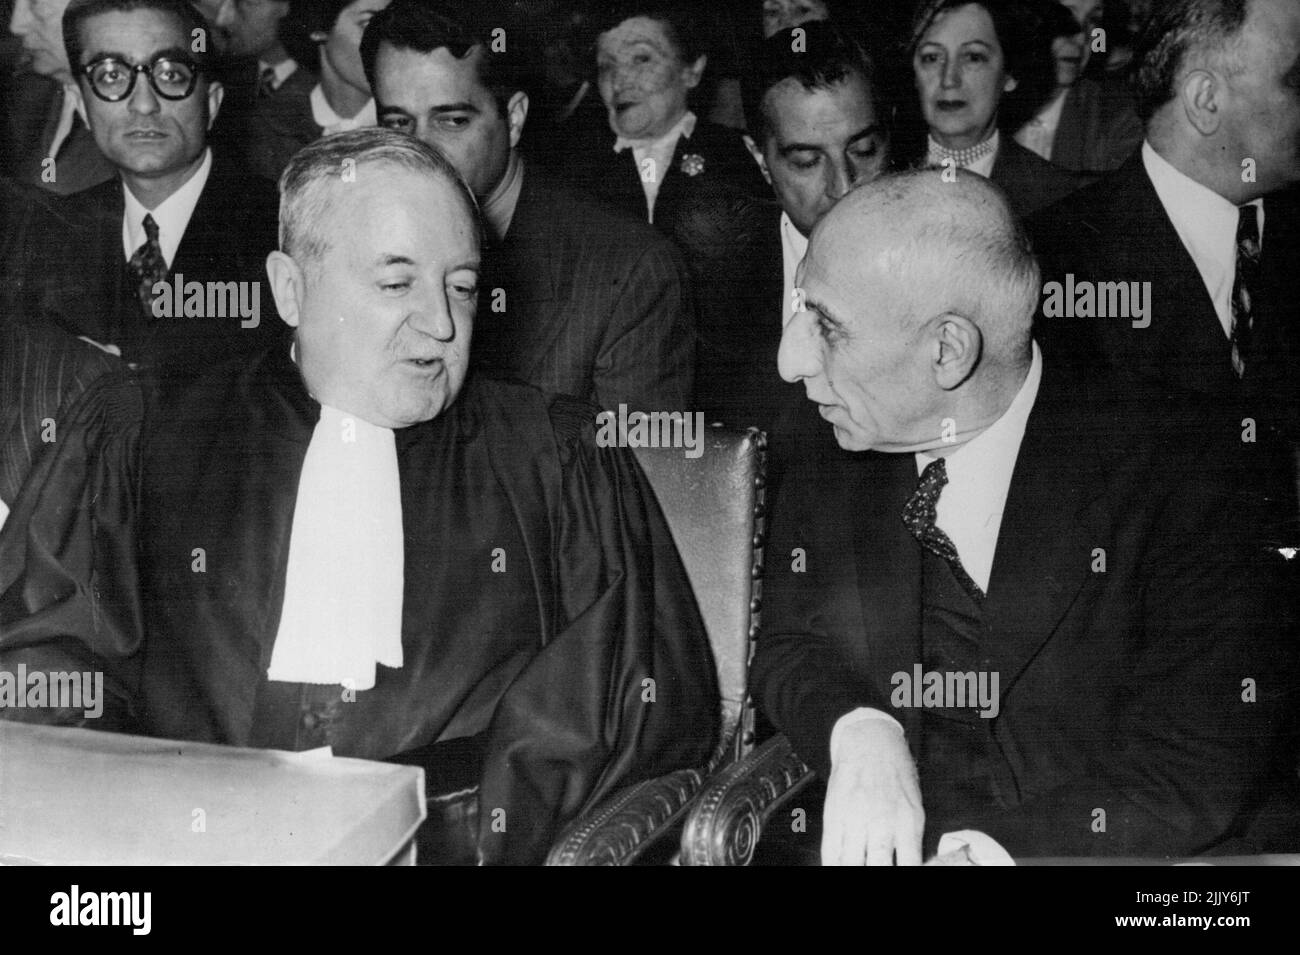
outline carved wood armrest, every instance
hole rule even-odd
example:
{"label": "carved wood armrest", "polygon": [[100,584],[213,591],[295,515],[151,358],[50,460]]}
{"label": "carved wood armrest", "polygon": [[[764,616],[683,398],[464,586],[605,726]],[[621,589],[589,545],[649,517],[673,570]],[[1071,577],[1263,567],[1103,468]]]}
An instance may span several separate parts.
{"label": "carved wood armrest", "polygon": [[764,825],[773,812],[812,781],[814,774],[794,752],[788,740],[782,735],[769,740],[740,761],[729,766],[710,780],[698,798],[688,818],[682,837],[681,865],[747,865],[751,862]]}
{"label": "carved wood armrest", "polygon": [[573,822],[560,836],[548,856],[546,865],[629,865],[683,816],[702,787],[705,776],[703,770],[678,771],[625,788]]}

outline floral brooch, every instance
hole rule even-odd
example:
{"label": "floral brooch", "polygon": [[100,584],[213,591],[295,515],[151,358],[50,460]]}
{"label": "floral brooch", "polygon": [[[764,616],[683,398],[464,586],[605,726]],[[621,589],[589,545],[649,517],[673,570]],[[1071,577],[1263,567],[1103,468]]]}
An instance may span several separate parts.
{"label": "floral brooch", "polygon": [[682,156],[679,166],[680,171],[688,176],[694,177],[702,173],[705,168],[705,161],[703,157],[697,154],[686,154]]}

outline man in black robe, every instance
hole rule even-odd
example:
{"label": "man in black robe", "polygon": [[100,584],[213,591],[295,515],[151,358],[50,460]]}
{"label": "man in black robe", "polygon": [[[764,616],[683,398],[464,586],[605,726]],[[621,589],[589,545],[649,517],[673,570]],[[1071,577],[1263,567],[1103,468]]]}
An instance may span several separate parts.
{"label": "man in black robe", "polygon": [[[224,366],[146,418],[138,444],[114,437],[71,494],[82,506],[54,508],[20,498],[0,551],[0,665],[106,670],[105,715],[113,725],[156,736],[295,750],[330,746],[336,755],[420,762],[428,771],[430,795],[477,788],[476,809],[441,814],[473,830],[458,853],[454,833],[423,841],[480,862],[538,862],[562,825],[623,785],[706,761],[717,736],[717,692],[703,626],[668,531],[645,482],[627,452],[596,448],[595,408],[519,385],[464,379],[476,296],[479,236],[473,198],[443,157],[412,138],[378,128],[323,139],[296,156],[286,174],[281,207],[282,250],[268,257],[268,274],[280,313],[295,330],[293,349],[273,347],[252,363]],[[64,523],[132,492],[135,467],[141,476],[132,518],[131,582],[116,581],[104,522],[79,520],[79,534],[59,534]],[[98,576],[93,586],[67,586],[66,561]],[[88,441],[73,440],[65,453],[85,457]]]}

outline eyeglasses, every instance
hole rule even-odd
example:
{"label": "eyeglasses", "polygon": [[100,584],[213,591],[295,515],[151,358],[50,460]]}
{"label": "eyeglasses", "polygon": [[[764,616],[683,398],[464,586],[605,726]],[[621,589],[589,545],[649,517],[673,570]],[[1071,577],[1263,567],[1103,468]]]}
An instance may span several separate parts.
{"label": "eyeglasses", "polygon": [[146,73],[153,91],[160,97],[169,100],[182,100],[193,94],[201,68],[191,61],[170,57],[159,57],[150,64],[131,64],[112,58],[106,58],[95,61],[82,68],[82,72],[88,79],[92,90],[99,99],[108,102],[119,102],[133,93],[138,73]]}

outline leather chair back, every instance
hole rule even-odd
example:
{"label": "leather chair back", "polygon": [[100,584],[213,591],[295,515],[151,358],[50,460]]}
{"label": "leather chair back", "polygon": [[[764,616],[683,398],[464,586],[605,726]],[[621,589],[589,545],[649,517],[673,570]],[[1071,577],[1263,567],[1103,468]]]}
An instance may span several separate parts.
{"label": "leather chair back", "polygon": [[689,578],[708,633],[715,662],[722,701],[722,737],[712,763],[742,756],[753,744],[753,711],[748,702],[748,670],[760,620],[765,488],[766,442],[762,431],[730,429],[716,426],[706,429],[701,456],[689,459],[682,448],[636,448],[634,452],[658,501]]}

